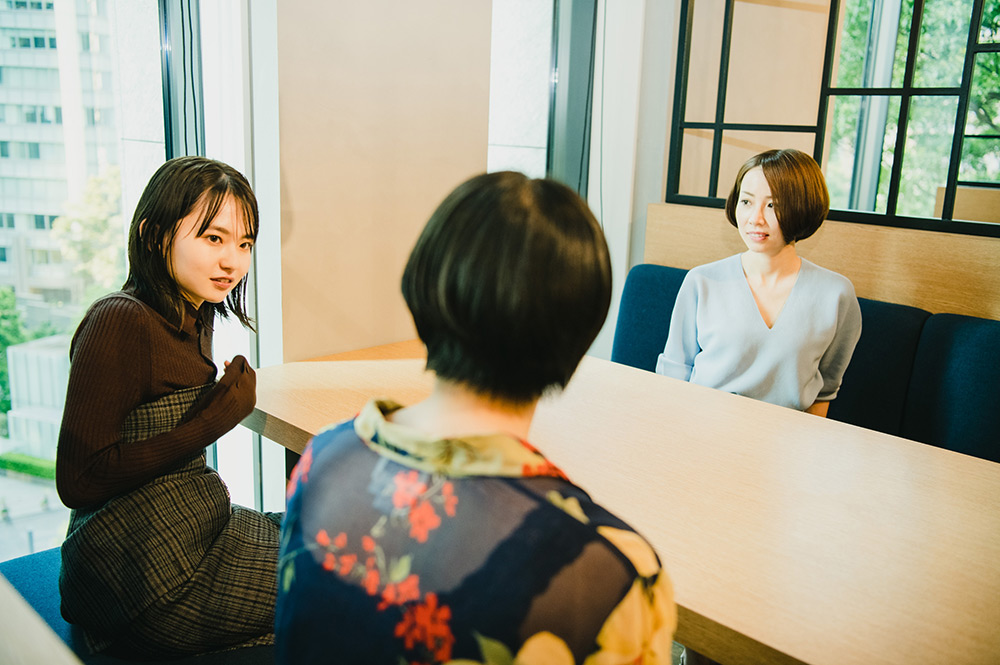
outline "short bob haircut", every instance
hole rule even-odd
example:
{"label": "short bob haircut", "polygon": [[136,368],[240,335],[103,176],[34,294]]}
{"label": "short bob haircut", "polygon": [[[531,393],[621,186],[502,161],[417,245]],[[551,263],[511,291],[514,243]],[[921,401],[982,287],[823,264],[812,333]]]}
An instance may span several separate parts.
{"label": "short bob haircut", "polygon": [[[171,272],[168,258],[181,219],[199,207],[201,218],[198,235],[202,235],[230,196],[241,213],[249,235],[254,241],[258,234],[259,216],[256,198],[246,178],[232,167],[221,162],[198,156],[185,156],[166,161],[152,176],[140,198],[131,223],[128,245],[129,273],[123,289],[136,295],[164,316],[180,325],[183,318],[184,299]],[[252,328],[252,322],[245,308],[245,277],[232,290],[224,303],[205,303],[200,310],[201,321],[209,325],[215,312],[225,319],[231,311],[243,325]]]}
{"label": "short bob haircut", "polygon": [[817,231],[829,212],[829,194],[822,171],[813,158],[804,152],[792,149],[766,151],[749,159],[740,169],[725,205],[726,217],[733,226],[737,226],[735,212],[743,179],[746,173],[757,166],[761,167],[771,191],[776,217],[786,243],[791,243],[808,238]]}
{"label": "short bob haircut", "polygon": [[456,188],[433,213],[413,248],[402,277],[402,292],[428,354],[427,367],[441,377],[489,398],[516,406],[531,403],[551,388],[564,388],[605,321],[611,298],[611,269],[608,249],[601,227],[583,200],[569,187],[549,179],[531,179],[517,172],[499,172],[476,176]]}

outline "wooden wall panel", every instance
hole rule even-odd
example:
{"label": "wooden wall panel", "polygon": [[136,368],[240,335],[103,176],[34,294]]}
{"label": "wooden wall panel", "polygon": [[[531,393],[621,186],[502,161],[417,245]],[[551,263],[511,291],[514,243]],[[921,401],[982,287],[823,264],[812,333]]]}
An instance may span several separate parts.
{"label": "wooden wall panel", "polygon": [[[1000,320],[1000,239],[842,222],[826,221],[813,237],[799,243],[799,254],[817,264],[847,276],[853,283],[858,296],[924,308],[932,313],[950,312]],[[726,220],[723,210],[683,205],[655,203],[648,205],[644,262],[687,269],[743,251],[745,247],[737,232]]]}

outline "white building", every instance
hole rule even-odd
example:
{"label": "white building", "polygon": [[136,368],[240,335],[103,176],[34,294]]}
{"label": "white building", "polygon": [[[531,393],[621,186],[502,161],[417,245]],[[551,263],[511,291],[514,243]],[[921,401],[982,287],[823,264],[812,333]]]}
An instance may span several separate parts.
{"label": "white building", "polygon": [[7,451],[15,451],[43,459],[54,460],[69,373],[69,335],[55,335],[8,347],[7,354],[12,407],[8,414],[9,440],[6,445]]}

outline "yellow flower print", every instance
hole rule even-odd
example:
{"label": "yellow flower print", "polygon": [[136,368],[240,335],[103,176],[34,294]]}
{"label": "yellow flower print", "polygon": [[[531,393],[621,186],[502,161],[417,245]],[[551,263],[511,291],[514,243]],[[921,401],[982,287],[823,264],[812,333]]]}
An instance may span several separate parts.
{"label": "yellow flower print", "polygon": [[512,657],[508,648],[502,642],[477,634],[476,637],[483,661],[459,659],[449,661],[444,665],[571,665],[575,662],[571,651],[562,639],[547,631],[543,631],[532,636],[524,643],[516,655]]}
{"label": "yellow flower print", "polygon": [[523,644],[514,659],[514,665],[571,665],[575,662],[572,652],[562,639],[547,631],[543,631],[532,636]]}
{"label": "yellow flower print", "polygon": [[576,497],[564,497],[554,490],[550,490],[546,495],[546,499],[551,503],[584,524],[589,523],[589,519],[585,514]]}

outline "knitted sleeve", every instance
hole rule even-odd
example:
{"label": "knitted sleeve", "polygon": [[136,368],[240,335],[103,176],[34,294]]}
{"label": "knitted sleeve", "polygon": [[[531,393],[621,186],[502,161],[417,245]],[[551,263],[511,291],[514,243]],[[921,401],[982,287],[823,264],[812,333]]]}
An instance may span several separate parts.
{"label": "knitted sleeve", "polygon": [[105,298],[94,305],[79,326],[71,346],[71,368],[56,457],[57,490],[63,503],[72,508],[92,507],[137,487],[183,463],[237,424],[252,410],[255,397],[255,376],[245,362],[234,363],[224,377],[195,407],[194,415],[173,430],[138,443],[124,444],[119,433],[128,414],[149,398],[152,346],[155,342],[153,316],[141,303],[129,298]]}
{"label": "knitted sleeve", "polygon": [[695,278],[690,270],[682,282],[676,298],[671,316],[668,335],[664,350],[658,357],[655,369],[656,373],[686,381],[690,380],[694,365],[694,358],[701,350],[698,341],[697,319],[698,313],[698,290],[695,284]]}

